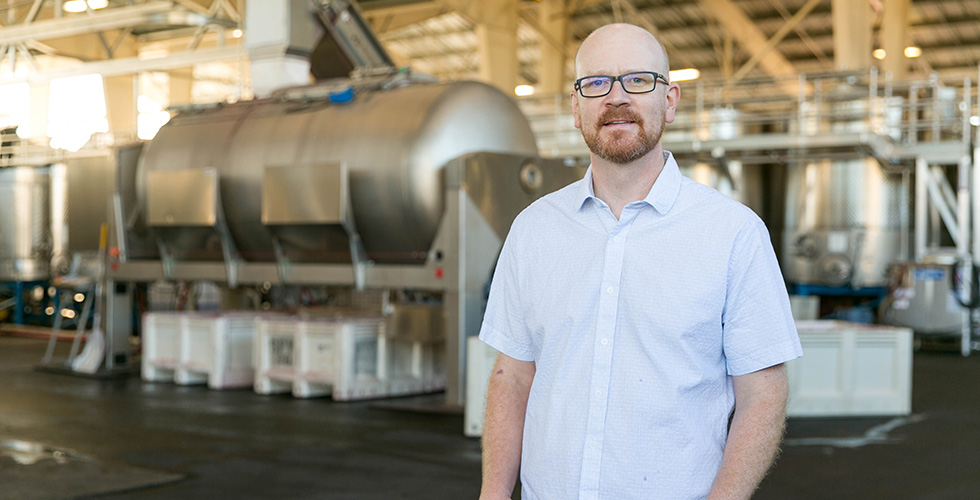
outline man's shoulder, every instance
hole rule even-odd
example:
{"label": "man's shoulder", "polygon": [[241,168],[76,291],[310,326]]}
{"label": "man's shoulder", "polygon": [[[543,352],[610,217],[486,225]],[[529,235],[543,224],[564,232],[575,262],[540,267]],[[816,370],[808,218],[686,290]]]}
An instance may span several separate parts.
{"label": "man's shoulder", "polygon": [[761,223],[761,219],[751,208],[713,188],[697,182],[685,176],[682,180],[682,210],[700,214],[722,226],[740,226]]}

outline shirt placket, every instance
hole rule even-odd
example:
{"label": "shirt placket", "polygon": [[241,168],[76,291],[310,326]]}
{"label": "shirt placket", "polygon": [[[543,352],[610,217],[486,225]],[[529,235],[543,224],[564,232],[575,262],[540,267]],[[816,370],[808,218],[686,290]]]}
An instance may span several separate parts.
{"label": "shirt placket", "polygon": [[598,500],[600,469],[606,413],[608,404],[608,391],[610,384],[614,337],[618,307],[624,254],[627,234],[638,211],[625,207],[618,224],[610,231],[605,250],[597,320],[594,338],[593,359],[586,432],[580,479],[579,496],[580,500]]}

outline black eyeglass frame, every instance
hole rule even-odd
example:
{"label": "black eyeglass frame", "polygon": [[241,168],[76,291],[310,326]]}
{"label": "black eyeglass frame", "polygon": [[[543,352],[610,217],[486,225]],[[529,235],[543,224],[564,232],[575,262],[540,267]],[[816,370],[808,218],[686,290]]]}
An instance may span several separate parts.
{"label": "black eyeglass frame", "polygon": [[[659,73],[650,71],[639,71],[623,74],[618,76],[604,75],[591,75],[580,78],[574,82],[574,88],[583,98],[597,98],[606,96],[611,92],[614,82],[618,81],[625,92],[632,94],[640,94],[649,93],[655,91],[657,87],[657,80],[661,81],[665,84],[669,85],[670,83],[665,76]],[[654,76],[654,85],[649,91],[629,91],[623,81],[624,78],[630,76],[639,74],[648,74]],[[587,79],[596,78],[610,78],[610,85],[608,90],[601,95],[587,96],[582,92],[581,82]]]}

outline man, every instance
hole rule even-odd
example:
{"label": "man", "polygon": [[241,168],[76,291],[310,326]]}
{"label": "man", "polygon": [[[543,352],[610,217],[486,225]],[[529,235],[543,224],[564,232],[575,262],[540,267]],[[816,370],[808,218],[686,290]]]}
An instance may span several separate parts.
{"label": "man", "polygon": [[481,499],[509,498],[519,472],[524,500],[615,499],[749,499],[775,457],[784,426],[787,383],[783,363],[802,355],[786,293],[765,225],[751,210],[682,176],[673,157],[662,149],[660,139],[665,124],[673,122],[681,90],[669,82],[667,53],[653,35],[633,25],[615,24],[599,28],[584,41],[576,57],[577,80],[571,98],[574,118],[590,149],[592,163],[584,179],[535,202],[515,220],[500,255],[480,338],[501,352],[491,374],[484,434],[484,475]]}

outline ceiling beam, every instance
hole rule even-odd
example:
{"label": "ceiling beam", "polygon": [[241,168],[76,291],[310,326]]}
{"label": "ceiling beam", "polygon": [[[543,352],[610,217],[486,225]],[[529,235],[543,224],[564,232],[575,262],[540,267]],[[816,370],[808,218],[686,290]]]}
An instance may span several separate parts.
{"label": "ceiling beam", "polygon": [[518,10],[519,17],[522,21],[536,31],[544,42],[550,45],[561,54],[565,58],[573,57],[568,52],[567,44],[555,39],[539,22],[535,12],[525,9]]}
{"label": "ceiling beam", "polygon": [[[730,0],[699,0],[705,14],[713,16],[716,21],[739,42],[742,48],[751,54],[765,54],[759,59],[758,64],[768,74],[774,76],[784,76],[796,73],[796,69],[782,54],[775,50],[770,50],[765,36],[746,14]],[[787,80],[781,87],[785,92],[795,96],[797,92],[797,83]]]}
{"label": "ceiling beam", "polygon": [[371,24],[373,29],[379,34],[392,31],[430,19],[446,13],[450,11],[443,3],[432,0],[423,0],[418,2],[389,5],[382,5],[374,3],[364,3],[360,4],[363,15]]}
{"label": "ceiling beam", "polygon": [[0,80],[0,84],[28,82],[26,83],[42,83],[58,78],[91,74],[99,74],[105,77],[126,75],[149,71],[164,71],[188,67],[198,64],[211,62],[232,61],[238,62],[242,55],[242,48],[235,46],[220,47],[181,52],[158,58],[147,59],[138,57],[123,58],[110,60],[86,63],[69,68],[36,72],[23,77]]}
{"label": "ceiling beam", "polygon": [[173,3],[168,1],[155,1],[146,4],[108,9],[87,15],[76,15],[59,18],[36,21],[29,24],[8,26],[0,28],[0,45],[25,42],[32,40],[44,40],[96,33],[111,30],[129,28],[147,23],[155,16],[166,16],[169,21],[175,14],[178,18],[181,14],[190,15],[191,13],[174,9]]}
{"label": "ceiling beam", "polygon": [[777,44],[797,26],[801,20],[807,16],[811,10],[824,0],[810,0],[806,4],[771,37],[766,42],[762,49],[758,51],[753,51],[752,57],[734,74],[733,78],[736,82],[740,80],[756,67],[763,59],[773,52]]}
{"label": "ceiling beam", "polygon": [[573,13],[593,7],[600,4],[609,3],[611,0],[569,0],[568,10]]}

